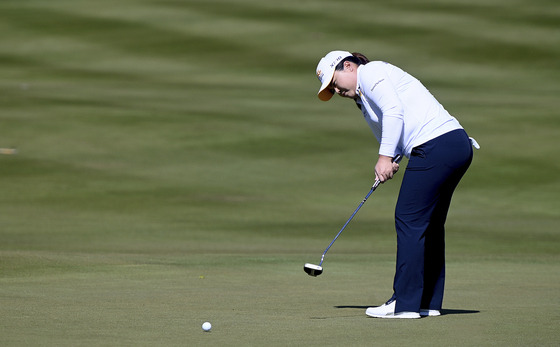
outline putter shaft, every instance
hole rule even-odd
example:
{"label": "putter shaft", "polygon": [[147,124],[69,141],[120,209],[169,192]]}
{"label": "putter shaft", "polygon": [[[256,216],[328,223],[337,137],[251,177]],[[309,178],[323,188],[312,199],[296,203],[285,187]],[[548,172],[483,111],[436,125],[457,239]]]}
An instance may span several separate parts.
{"label": "putter shaft", "polygon": [[[334,238],[331,242],[327,247],[323,253],[319,265],[320,268],[324,260],[326,254],[342,232],[353,218],[359,210],[371,195],[377,188],[381,182],[378,178],[376,180],[368,193],[359,205]],[[402,155],[398,153],[391,161],[395,163],[399,163],[402,159]]]}

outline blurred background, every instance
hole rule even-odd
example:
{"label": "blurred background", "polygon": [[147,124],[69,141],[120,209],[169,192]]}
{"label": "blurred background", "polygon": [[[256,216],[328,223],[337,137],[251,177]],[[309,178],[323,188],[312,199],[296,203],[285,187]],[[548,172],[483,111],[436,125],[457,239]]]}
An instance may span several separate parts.
{"label": "blurred background", "polygon": [[[456,193],[447,224],[448,252],[450,259],[503,257],[521,262],[557,264],[560,244],[560,166],[555,159],[560,133],[560,4],[550,0],[355,1],[307,0],[116,0],[1,0],[0,5],[0,273],[6,342],[17,343],[29,321],[12,319],[20,314],[45,318],[33,326],[48,327],[49,309],[25,309],[28,297],[12,298],[23,290],[36,300],[44,290],[31,284],[86,273],[95,265],[111,272],[116,264],[174,263],[187,268],[216,265],[207,256],[238,255],[255,263],[268,262],[300,267],[306,261],[314,262],[371,187],[378,143],[352,102],[337,97],[325,104],[317,99],[316,62],[329,51],[338,49],[361,52],[373,60],[389,61],[420,79],[482,147]],[[341,255],[381,255],[393,259],[395,245],[392,216],[401,175],[375,193],[331,252]],[[560,288],[558,273],[543,273],[546,288]],[[51,291],[59,294],[70,286],[52,284]],[[62,342],[53,334],[51,343]]]}

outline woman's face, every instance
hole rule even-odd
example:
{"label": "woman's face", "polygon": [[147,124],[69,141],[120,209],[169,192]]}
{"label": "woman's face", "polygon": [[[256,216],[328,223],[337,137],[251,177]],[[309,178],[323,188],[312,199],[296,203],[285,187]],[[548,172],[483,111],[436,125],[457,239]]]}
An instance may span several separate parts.
{"label": "woman's face", "polygon": [[333,92],[343,97],[355,99],[357,96],[356,92],[357,86],[357,65],[348,61],[344,63],[344,69],[339,71],[335,71],[331,83],[331,87]]}

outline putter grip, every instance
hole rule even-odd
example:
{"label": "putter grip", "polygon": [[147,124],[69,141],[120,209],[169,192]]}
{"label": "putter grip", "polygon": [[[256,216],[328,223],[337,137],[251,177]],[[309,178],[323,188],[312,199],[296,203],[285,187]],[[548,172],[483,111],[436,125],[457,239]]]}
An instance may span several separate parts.
{"label": "putter grip", "polygon": [[[402,159],[403,158],[402,154],[397,154],[396,156],[392,158],[392,162],[395,163],[399,163]],[[381,182],[380,180],[376,180],[372,187],[372,192],[378,187]],[[367,200],[367,197],[366,198]]]}

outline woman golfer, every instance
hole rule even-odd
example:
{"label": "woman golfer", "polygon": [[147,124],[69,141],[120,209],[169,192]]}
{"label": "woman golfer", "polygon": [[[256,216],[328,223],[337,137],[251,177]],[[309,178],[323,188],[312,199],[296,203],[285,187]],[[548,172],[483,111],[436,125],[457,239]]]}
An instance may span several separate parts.
{"label": "woman golfer", "polygon": [[458,121],[448,113],[419,80],[395,66],[381,61],[369,61],[363,54],[344,51],[332,51],[320,60],[316,72],[321,85],[318,95],[319,99],[327,101],[335,94],[354,100],[380,144],[379,157],[375,166],[375,177],[382,182],[389,180],[399,170],[399,165],[392,162],[392,158],[399,154],[406,156],[409,160],[403,179],[395,211],[395,222],[397,234],[397,256],[392,298],[383,305],[366,309],[367,316],[382,318],[416,318],[440,315],[444,291],[445,269],[444,225],[454,190],[471,163],[472,155],[471,141]]}

